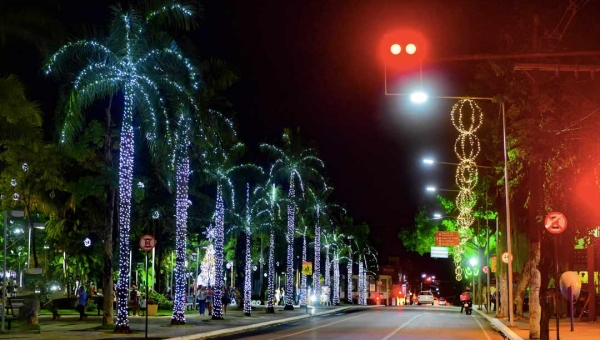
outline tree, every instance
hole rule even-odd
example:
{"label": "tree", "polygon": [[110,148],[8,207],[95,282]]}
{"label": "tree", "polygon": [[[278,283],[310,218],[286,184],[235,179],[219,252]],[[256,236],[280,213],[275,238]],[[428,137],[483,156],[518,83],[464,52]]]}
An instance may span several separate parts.
{"label": "tree", "polygon": [[[129,323],[127,314],[129,279],[128,275],[130,246],[129,242],[134,149],[134,113],[140,115],[139,123],[145,132],[147,141],[151,146],[156,136],[157,116],[167,110],[160,90],[169,85],[155,69],[165,64],[180,64],[182,68],[187,69],[192,83],[197,82],[197,73],[170,37],[160,31],[163,23],[168,22],[179,28],[190,28],[195,12],[194,7],[175,2],[153,1],[147,2],[138,8],[124,9],[120,7],[112,7],[113,17],[108,34],[94,39],[84,39],[66,44],[50,57],[45,70],[46,74],[65,74],[72,82],[65,103],[66,114],[60,138],[62,143],[69,141],[80,129],[84,110],[92,103],[99,99],[113,96],[120,93],[124,100],[120,142],[119,167],[119,267],[120,273],[117,288],[117,302],[118,310],[116,331],[129,332]],[[107,281],[106,292],[110,294],[111,284]],[[107,218],[109,224],[111,218]]]}
{"label": "tree", "polygon": [[268,144],[261,144],[261,148],[265,150],[276,158],[270,170],[270,177],[280,176],[288,180],[288,197],[289,201],[287,207],[287,234],[286,238],[287,246],[287,258],[285,304],[285,310],[293,310],[293,263],[294,259],[293,254],[293,247],[295,228],[295,216],[296,178],[299,183],[300,190],[304,191],[304,180],[310,178],[319,180],[322,184],[324,181],[318,170],[323,168],[324,164],[317,156],[316,150],[312,148],[305,149],[302,145],[298,130],[294,135],[290,130],[285,129],[282,138],[283,147],[281,148]]}

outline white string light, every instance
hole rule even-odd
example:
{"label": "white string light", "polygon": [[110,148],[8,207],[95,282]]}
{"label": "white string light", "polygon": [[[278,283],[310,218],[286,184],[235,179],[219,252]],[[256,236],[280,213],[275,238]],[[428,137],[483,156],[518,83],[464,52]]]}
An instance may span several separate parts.
{"label": "white string light", "polygon": [[474,190],[477,184],[478,177],[478,173],[475,159],[478,155],[480,151],[480,143],[478,138],[475,134],[480,127],[483,121],[483,113],[477,103],[469,99],[464,99],[458,101],[453,107],[451,113],[451,119],[452,123],[459,133],[454,145],[454,150],[459,160],[459,164],[456,171],[456,183],[460,190],[455,202],[459,213],[457,218],[458,230],[460,239],[459,245],[454,247],[453,252],[453,258],[455,265],[455,273],[457,282],[461,280],[463,272],[461,266],[463,254],[469,237],[469,228],[474,223],[473,209],[476,204],[476,196]]}
{"label": "white string light", "polygon": [[294,295],[293,286],[293,281],[294,277],[293,272],[293,257],[294,249],[293,249],[295,218],[295,209],[294,205],[295,197],[295,193],[294,172],[292,171],[290,178],[288,196],[290,201],[287,205],[287,233],[286,237],[287,245],[287,261],[285,303],[284,310],[293,310],[293,299]]}

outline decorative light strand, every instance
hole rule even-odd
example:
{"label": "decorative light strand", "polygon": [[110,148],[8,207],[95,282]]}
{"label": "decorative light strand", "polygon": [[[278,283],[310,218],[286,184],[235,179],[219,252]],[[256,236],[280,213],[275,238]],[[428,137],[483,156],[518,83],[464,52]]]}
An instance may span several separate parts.
{"label": "decorative light strand", "polygon": [[[307,276],[303,273],[301,273],[300,294],[301,297],[300,302],[300,306],[306,306],[307,304]],[[302,262],[305,262],[307,259],[307,250],[306,231],[306,227],[304,228],[303,237],[302,259]]]}
{"label": "decorative light strand", "polygon": [[[189,185],[189,175],[190,171],[188,150],[189,142],[188,136],[189,126],[183,118],[180,122],[180,129],[183,130],[183,139],[177,147],[178,160],[176,176],[177,195],[176,198],[176,267],[174,272],[175,276],[175,294],[171,324],[185,324],[185,306],[187,293],[185,284],[186,280],[185,276],[186,272],[185,263],[188,209],[189,203],[188,195]],[[184,117],[182,112],[182,118]]]}
{"label": "decorative light strand", "polygon": [[364,269],[363,262],[360,258],[359,261],[358,282],[358,303],[359,305],[363,305],[364,295],[364,283],[363,279]]}
{"label": "decorative light strand", "polygon": [[286,237],[287,241],[287,261],[285,303],[284,310],[293,310],[293,299],[294,298],[293,281],[294,277],[293,272],[293,264],[294,256],[293,258],[294,249],[293,249],[295,218],[295,192],[294,173],[292,170],[290,177],[288,196],[290,201],[287,205],[287,233]]}
{"label": "decorative light strand", "polygon": [[367,273],[365,269],[366,269],[366,259],[364,259],[365,265],[364,263],[363,270],[362,279],[363,299],[362,303],[363,305],[367,305],[368,294],[368,290],[369,288],[367,284]]}
{"label": "decorative light strand", "polygon": [[352,295],[353,287],[352,277],[353,273],[353,268],[352,249],[351,245],[352,239],[353,238],[349,237],[348,251],[347,264],[347,300],[349,303],[353,303]]}
{"label": "decorative light strand", "polygon": [[320,265],[321,257],[320,259],[321,251],[321,238],[320,215],[320,208],[317,204],[316,211],[315,236],[314,239],[314,264],[313,283],[314,295],[319,298],[321,294],[320,277]]}
{"label": "decorative light strand", "polygon": [[[451,113],[451,119],[452,123],[459,133],[454,145],[454,150],[459,160],[459,164],[456,171],[456,183],[460,190],[455,202],[459,212],[457,220],[458,228],[460,239],[459,245],[454,247],[453,252],[453,258],[455,265],[455,273],[457,282],[462,280],[462,255],[465,250],[467,241],[469,240],[469,228],[474,223],[473,209],[476,204],[476,195],[474,191],[477,184],[478,177],[478,173],[475,159],[480,152],[480,142],[475,133],[479,129],[483,122],[483,112],[474,100],[464,99],[458,101],[453,107]],[[465,112],[470,110],[470,114]]]}
{"label": "decorative light strand", "polygon": [[251,303],[252,284],[251,257],[251,215],[249,206],[250,196],[249,184],[247,184],[246,197],[246,210],[245,229],[246,241],[245,266],[244,289],[244,305],[243,307],[245,316],[251,316],[251,310],[252,312]]}
{"label": "decorative light strand", "polygon": [[225,213],[222,189],[222,184],[217,184],[217,195],[215,223],[215,281],[214,288],[213,307],[214,305],[212,319],[218,320],[219,319],[223,319],[222,300],[223,276],[223,259],[224,229],[224,211]]}
{"label": "decorative light strand", "polygon": [[336,245],[336,247],[333,253],[333,295],[332,302],[335,306],[340,304],[340,281],[339,258],[339,250]]}
{"label": "decorative light strand", "polygon": [[271,193],[269,199],[270,210],[269,237],[269,244],[268,267],[267,305],[266,312],[269,313],[274,313],[273,299],[274,291],[274,278],[275,274],[274,259],[274,251],[275,247],[274,236],[274,228],[275,222],[274,215],[274,211],[276,188],[275,184],[272,185]]}
{"label": "decorative light strand", "polygon": [[[325,264],[324,285],[329,287],[331,288],[331,280],[330,276],[331,270],[331,264],[330,260],[329,251],[330,246],[328,244],[326,245],[325,246],[325,251],[326,255]],[[330,290],[331,293],[331,289]]]}

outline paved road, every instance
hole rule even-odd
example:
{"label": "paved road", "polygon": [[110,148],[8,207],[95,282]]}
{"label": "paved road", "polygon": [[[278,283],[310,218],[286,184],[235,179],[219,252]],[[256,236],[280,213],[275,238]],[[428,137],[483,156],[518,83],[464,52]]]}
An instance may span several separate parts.
{"label": "paved road", "polygon": [[499,333],[492,329],[487,321],[474,313],[470,317],[459,313],[459,308],[455,307],[423,306],[405,306],[403,307],[389,307],[364,310],[357,310],[303,320],[298,322],[220,338],[218,339],[252,339],[256,340],[295,339],[324,339],[339,340],[343,339],[360,340],[438,339],[449,339],[466,340],[470,339],[485,340],[500,340],[504,339]]}

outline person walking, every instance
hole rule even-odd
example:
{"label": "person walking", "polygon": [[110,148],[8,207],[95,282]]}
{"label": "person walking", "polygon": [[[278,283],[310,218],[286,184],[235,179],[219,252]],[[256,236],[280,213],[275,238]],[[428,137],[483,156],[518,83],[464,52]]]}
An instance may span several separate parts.
{"label": "person walking", "polygon": [[79,311],[80,315],[79,321],[80,321],[84,320],[87,316],[85,314],[85,309],[87,301],[87,294],[83,286],[80,286],[78,293],[78,304],[76,309]]}
{"label": "person walking", "polygon": [[214,295],[214,291],[212,287],[210,286],[208,286],[206,290],[206,302],[208,310],[208,316],[212,316],[213,299]]}
{"label": "person walking", "polygon": [[202,285],[198,285],[196,299],[198,303],[199,314],[203,315],[205,314],[206,300],[207,299],[206,290]]}
{"label": "person walking", "polygon": [[230,303],[231,302],[230,297],[230,292],[228,288],[227,287],[223,287],[222,290],[222,304],[224,313],[225,315],[227,311],[227,307]]}
{"label": "person walking", "polygon": [[129,305],[133,316],[137,316],[138,304],[138,294],[137,287],[136,285],[132,285],[130,294]]}

